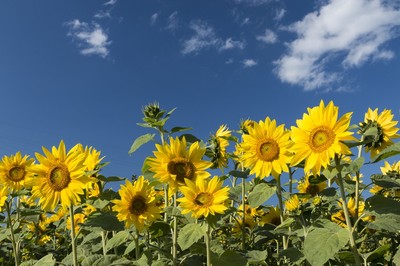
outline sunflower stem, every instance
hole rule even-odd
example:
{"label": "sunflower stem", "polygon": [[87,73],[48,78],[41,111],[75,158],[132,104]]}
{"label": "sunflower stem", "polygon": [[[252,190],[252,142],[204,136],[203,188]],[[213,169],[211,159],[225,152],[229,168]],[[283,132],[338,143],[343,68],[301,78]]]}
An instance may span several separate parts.
{"label": "sunflower stem", "polygon": [[[164,206],[165,208],[169,206],[169,198],[168,191],[169,187],[168,189],[168,185],[167,183],[164,187],[164,203],[165,201]],[[164,210],[164,222],[167,222],[168,220],[168,215]]]}
{"label": "sunflower stem", "polygon": [[11,234],[11,239],[14,256],[15,265],[17,266],[21,265],[19,263],[19,253],[17,249],[17,245],[15,240],[15,236],[13,230],[13,225],[11,217],[11,211],[10,204],[12,204],[12,200],[11,202],[7,202],[5,203],[7,215],[8,217],[7,222],[8,220],[8,226],[10,229]]}
{"label": "sunflower stem", "polygon": [[210,242],[210,226],[207,222],[207,228],[205,234],[206,251],[207,261],[207,266],[211,266],[211,259]]}
{"label": "sunflower stem", "polygon": [[[356,178],[355,195],[355,217],[356,221],[358,218],[359,204],[360,192],[359,194],[360,186],[360,171],[357,171],[356,174]],[[359,146],[358,147],[358,154],[357,158],[360,158],[362,153],[362,145],[361,145]],[[361,136],[361,143],[364,139],[364,136]]]}
{"label": "sunflower stem", "polygon": [[[277,191],[276,191],[278,199],[280,211],[280,218],[282,224],[284,222],[284,218],[283,209],[284,211],[282,196],[282,188],[281,186],[280,175],[277,179]],[[283,245],[283,249],[286,250],[287,248],[286,236],[282,236]]]}
{"label": "sunflower stem", "polygon": [[139,238],[139,233],[137,229],[134,236],[135,246],[135,253],[136,259],[137,261],[140,257],[140,253]]}
{"label": "sunflower stem", "polygon": [[71,230],[71,239],[73,258],[73,264],[74,266],[78,266],[77,249],[76,242],[75,229],[74,212],[73,204],[71,204],[69,210],[70,208],[70,212]]}
{"label": "sunflower stem", "polygon": [[342,206],[344,213],[348,231],[349,231],[350,242],[350,246],[352,251],[354,255],[356,265],[361,265],[360,256],[358,252],[354,237],[349,211],[347,205],[346,196],[344,187],[343,180],[341,173],[340,164],[340,159],[337,154],[336,156],[335,154],[335,161],[336,167],[338,171],[337,177],[341,195],[342,202],[343,202]]}
{"label": "sunflower stem", "polygon": [[101,233],[102,241],[103,256],[106,256],[107,251],[106,248],[106,242],[107,232],[103,230]]}
{"label": "sunflower stem", "polygon": [[292,173],[290,166],[289,168],[289,193],[292,194],[293,176],[293,171]]}
{"label": "sunflower stem", "polygon": [[[177,217],[176,214],[173,218],[173,244],[172,251],[173,261],[173,265],[176,266],[177,264]],[[174,206],[176,209],[177,205],[177,193],[174,193],[173,199],[174,201]]]}
{"label": "sunflower stem", "polygon": [[243,213],[242,228],[242,250],[245,251],[246,247],[246,226],[245,219],[246,214],[245,207],[245,191],[246,193],[245,186],[245,180],[243,177],[242,182],[242,209]]}

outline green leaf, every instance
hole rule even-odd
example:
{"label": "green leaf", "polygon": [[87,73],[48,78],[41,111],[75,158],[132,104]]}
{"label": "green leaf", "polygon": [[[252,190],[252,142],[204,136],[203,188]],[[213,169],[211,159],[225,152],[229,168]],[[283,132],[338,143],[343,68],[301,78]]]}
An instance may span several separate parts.
{"label": "green leaf", "polygon": [[344,172],[346,174],[353,174],[360,170],[364,163],[365,159],[362,157],[360,157],[351,162],[349,166],[345,167]]}
{"label": "green leaf", "polygon": [[390,244],[386,244],[386,245],[381,246],[377,248],[373,251],[367,254],[367,261],[372,261],[378,258],[383,256],[386,252],[388,250],[392,247],[391,246]]}
{"label": "green leaf", "polygon": [[116,234],[110,239],[107,241],[106,245],[106,249],[107,251],[111,249],[119,246],[125,243],[127,240],[129,236],[129,233],[126,231],[121,231]]}
{"label": "green leaf", "polygon": [[181,140],[184,136],[186,140],[189,143],[201,142],[202,141],[195,136],[191,134],[182,134],[180,137]]}
{"label": "green leaf", "polygon": [[127,247],[124,252],[124,255],[127,255],[134,250],[135,250],[136,246],[136,245],[135,241],[132,241]]}
{"label": "green leaf", "polygon": [[393,144],[381,151],[378,155],[372,162],[373,163],[375,163],[393,156],[400,154],[400,142],[396,142],[398,143]]}
{"label": "green leaf", "polygon": [[247,178],[249,176],[250,170],[251,169],[246,169],[245,171],[233,170],[229,172],[229,175],[240,178]]}
{"label": "green leaf", "polygon": [[153,140],[155,136],[155,134],[153,134],[147,133],[149,134],[142,135],[135,139],[128,153],[130,155],[143,145],[148,142]]}
{"label": "green leaf", "polygon": [[89,217],[87,221],[83,224],[85,226],[100,227],[104,230],[109,231],[120,231],[124,230],[124,226],[123,222],[118,221],[114,213],[95,213],[90,216]]}
{"label": "green leaf", "polygon": [[109,200],[96,199],[93,203],[92,205],[98,209],[102,210],[104,208],[111,203],[110,202]]}
{"label": "green leaf", "polygon": [[291,247],[290,247],[285,250],[280,251],[279,256],[280,258],[284,258],[284,257],[289,260],[289,261],[298,265],[304,260],[305,260],[305,258],[301,251],[300,252],[297,248]]}
{"label": "green leaf", "polygon": [[227,266],[225,265],[234,266],[243,266],[247,265],[247,259],[233,250],[227,250],[222,254],[218,257],[216,256],[212,257],[212,261],[211,261],[213,266]]}
{"label": "green leaf", "polygon": [[393,256],[393,261],[395,265],[400,266],[400,248],[399,248],[396,253],[394,257]]}
{"label": "green leaf", "polygon": [[264,183],[260,183],[254,187],[251,193],[249,194],[248,199],[249,204],[251,208],[255,208],[265,203],[270,197],[274,195],[276,191],[276,187],[269,186],[268,184]]}
{"label": "green leaf", "polygon": [[126,180],[126,178],[116,176],[112,176],[106,177],[102,175],[100,175],[96,178],[98,179],[105,182],[118,182]]}
{"label": "green leaf", "polygon": [[191,223],[184,226],[179,232],[177,241],[182,250],[188,249],[191,246],[201,238],[204,236],[206,230],[204,226],[195,223]]}
{"label": "green leaf", "polygon": [[387,198],[381,195],[374,195],[366,200],[365,205],[365,210],[369,212],[373,212],[377,214],[391,214],[400,215],[400,202],[397,201],[389,198]]}
{"label": "green leaf", "polygon": [[51,266],[55,265],[56,261],[53,256],[53,254],[49,254],[43,257],[38,261],[33,265],[35,266]]}
{"label": "green leaf", "polygon": [[192,130],[192,128],[190,127],[173,127],[171,130],[171,134],[178,132],[186,131],[188,130]]}
{"label": "green leaf", "polygon": [[81,263],[82,266],[93,266],[95,262],[103,257],[104,256],[99,254],[95,254],[84,258],[84,259]]}
{"label": "green leaf", "polygon": [[309,233],[306,238],[304,242],[304,254],[309,263],[313,266],[321,266],[330,259],[333,258],[336,253],[348,243],[349,239],[349,235],[347,230],[338,226],[333,231],[333,225],[332,228],[316,228]]}
{"label": "green leaf", "polygon": [[248,251],[246,255],[247,255],[247,259],[249,264],[254,264],[265,263],[266,257],[267,259],[268,254],[267,250],[260,251],[258,250],[252,250]]}

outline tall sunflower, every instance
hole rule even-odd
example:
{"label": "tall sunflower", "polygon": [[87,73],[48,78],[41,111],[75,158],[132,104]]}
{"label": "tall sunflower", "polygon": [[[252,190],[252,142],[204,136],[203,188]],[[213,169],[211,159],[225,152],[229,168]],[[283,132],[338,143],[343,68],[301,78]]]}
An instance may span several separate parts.
{"label": "tall sunflower", "polygon": [[400,137],[397,133],[399,129],[396,126],[398,122],[393,120],[393,115],[390,110],[385,110],[378,114],[378,108],[373,110],[369,108],[365,115],[364,122],[360,124],[360,134],[365,133],[368,129],[372,128],[376,128],[377,133],[373,136],[365,136],[365,139],[370,141],[365,146],[367,152],[371,151],[371,157],[374,158],[378,154],[384,149],[389,146],[393,144],[392,139]]}
{"label": "tall sunflower", "polygon": [[34,162],[34,159],[29,157],[28,155],[22,156],[20,152],[18,152],[14,155],[8,156],[4,156],[0,162],[0,181],[2,185],[7,187],[14,191],[19,190],[25,185],[25,181],[32,175],[31,168]]}
{"label": "tall sunflower", "polygon": [[237,147],[236,155],[237,153],[239,156],[239,161],[243,163],[243,167],[250,168],[250,174],[254,174],[258,177],[263,178],[270,176],[271,174],[276,178],[283,172],[288,172],[288,165],[291,160],[291,154],[288,150],[291,144],[289,137],[290,133],[285,129],[283,124],[278,126],[277,126],[276,121],[267,117],[264,121],[254,122],[253,127],[247,127],[248,134],[243,134],[243,140]]}
{"label": "tall sunflower", "polygon": [[161,217],[160,213],[160,209],[157,205],[156,194],[154,189],[144,177],[140,176],[134,183],[127,181],[125,185],[121,185],[119,192],[121,199],[113,200],[114,205],[112,210],[118,212],[117,217],[119,221],[125,221],[125,227],[128,228],[133,224],[140,232],[146,227],[150,226],[152,222]]}
{"label": "tall sunflower", "polygon": [[155,156],[148,159],[149,170],[155,173],[154,177],[159,179],[162,183],[169,183],[171,190],[175,192],[179,186],[185,185],[185,178],[194,181],[198,179],[205,179],[211,175],[205,170],[211,167],[212,163],[202,160],[205,153],[205,148],[200,148],[199,143],[198,142],[192,143],[187,151],[187,143],[184,136],[180,141],[179,137],[175,139],[171,137],[169,138],[170,144],[166,144],[162,145],[156,144],[157,151],[152,152]]}
{"label": "tall sunflower", "polygon": [[223,187],[223,181],[220,181],[217,175],[210,180],[197,179],[195,183],[188,179],[186,179],[186,186],[179,187],[184,196],[176,201],[180,202],[180,206],[183,210],[182,209],[182,214],[192,213],[192,217],[199,218],[203,216],[207,217],[208,215],[223,214],[227,208],[225,202],[229,197],[229,187]]}
{"label": "tall sunflower", "polygon": [[302,119],[296,121],[297,127],[293,126],[291,128],[292,133],[291,138],[294,144],[291,150],[295,153],[291,165],[294,166],[305,160],[304,172],[307,173],[311,170],[313,174],[317,174],[330,163],[331,159],[337,154],[351,154],[350,149],[342,141],[355,140],[352,134],[348,129],[350,124],[351,112],[345,114],[338,121],[338,107],[334,106],[332,100],[326,107],[322,99],[318,107],[308,108],[308,114],[304,114]]}
{"label": "tall sunflower", "polygon": [[213,160],[212,158],[213,167],[218,168],[224,168],[228,165],[228,160],[226,152],[226,147],[229,146],[229,141],[226,139],[231,136],[231,132],[227,127],[226,125],[221,125],[215,134],[216,135],[212,137],[213,151]]}
{"label": "tall sunflower", "polygon": [[40,164],[33,167],[32,172],[38,176],[29,178],[26,183],[32,186],[32,198],[39,199],[39,203],[43,209],[47,211],[55,209],[59,202],[63,208],[67,208],[80,202],[80,195],[84,193],[83,190],[89,179],[85,174],[85,167],[83,163],[85,159],[85,154],[78,152],[75,145],[68,153],[62,139],[58,147],[53,146],[51,152],[43,146],[44,155],[35,152],[36,157]]}

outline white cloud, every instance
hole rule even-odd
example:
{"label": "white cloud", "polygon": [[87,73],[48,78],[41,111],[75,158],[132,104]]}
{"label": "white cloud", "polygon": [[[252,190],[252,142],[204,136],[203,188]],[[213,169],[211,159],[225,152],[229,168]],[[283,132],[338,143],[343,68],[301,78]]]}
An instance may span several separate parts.
{"label": "white cloud", "polygon": [[173,11],[175,12],[171,13],[167,20],[167,24],[166,29],[173,31],[177,29],[178,27],[178,19],[177,17],[178,13],[177,11]]}
{"label": "white cloud", "polygon": [[184,54],[196,53],[203,49],[215,48],[220,51],[231,49],[244,49],[245,45],[245,41],[236,41],[231,38],[227,38],[225,41],[217,36],[213,27],[212,27],[205,22],[201,21],[192,21],[190,25],[190,29],[194,30],[194,35],[188,39],[183,41],[183,48],[181,52]]}
{"label": "white cloud", "polygon": [[256,36],[256,39],[263,42],[267,44],[272,44],[277,42],[277,34],[271,30],[270,29],[266,29],[264,35]]}
{"label": "white cloud", "polygon": [[111,17],[110,11],[103,11],[101,10],[95,14],[94,17],[98,19],[108,18],[112,18]]}
{"label": "white cloud", "polygon": [[224,62],[226,63],[224,64],[231,64],[235,61],[231,58],[230,58]]}
{"label": "white cloud", "polygon": [[276,10],[276,14],[275,15],[274,20],[278,21],[282,20],[282,19],[284,16],[286,12],[286,10],[282,8],[283,9],[280,9]]}
{"label": "white cloud", "polygon": [[332,58],[341,58],[341,65],[342,69],[361,66],[369,60],[386,59],[393,59],[394,53],[388,50],[383,50],[382,46],[390,40],[399,36],[396,32],[400,25],[400,11],[393,6],[394,0],[330,0],[326,5],[321,6],[320,10],[308,14],[303,19],[291,25],[288,29],[297,34],[297,39],[288,44],[288,52],[275,62],[277,76],[284,82],[304,86],[304,90],[313,90],[324,86],[328,86],[339,79],[340,74],[327,71],[328,64],[332,62]]}
{"label": "white cloud", "polygon": [[103,4],[105,5],[112,5],[116,4],[117,0],[110,0],[107,2]]}
{"label": "white cloud", "polygon": [[245,25],[249,24],[250,22],[250,18],[246,17],[245,20],[244,18],[241,24],[242,26]]}
{"label": "white cloud", "polygon": [[156,23],[159,15],[159,13],[157,12],[153,14],[150,18],[150,24],[153,25]]}
{"label": "white cloud", "polygon": [[258,63],[258,62],[252,59],[246,59],[242,61],[243,64],[245,68],[248,68],[256,66]]}
{"label": "white cloud", "polygon": [[109,54],[108,46],[112,43],[108,40],[108,36],[101,26],[95,23],[91,25],[85,22],[82,22],[77,19],[70,21],[65,24],[69,27],[69,31],[68,35],[72,37],[78,41],[78,47],[80,47],[80,52],[85,55],[98,55],[104,58]]}

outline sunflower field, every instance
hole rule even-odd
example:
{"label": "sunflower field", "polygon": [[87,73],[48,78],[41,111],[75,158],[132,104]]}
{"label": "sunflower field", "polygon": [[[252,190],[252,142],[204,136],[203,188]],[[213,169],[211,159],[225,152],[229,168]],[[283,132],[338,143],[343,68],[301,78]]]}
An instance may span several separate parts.
{"label": "sunflower field", "polygon": [[[235,131],[222,124],[208,140],[201,140],[188,132],[190,128],[166,125],[174,110],[165,111],[156,102],[143,107],[143,121],[137,124],[150,132],[136,138],[128,152],[133,155],[142,145],[153,146],[153,152],[144,160],[141,174],[128,179],[102,175],[102,169],[108,166],[99,150],[79,144],[68,149],[63,141],[49,149],[45,147],[33,157],[19,152],[3,157],[0,163],[0,265],[80,265],[84,266],[111,265],[231,265],[400,265],[400,162],[394,159],[400,154],[399,129],[391,110],[368,109],[362,122],[351,123],[352,113],[340,114],[334,103],[321,101],[318,106],[308,108],[295,125],[288,127],[269,117],[259,121],[243,120]],[[119,187],[117,192],[110,186]]]}

